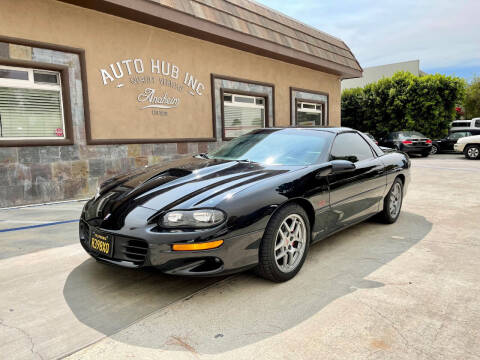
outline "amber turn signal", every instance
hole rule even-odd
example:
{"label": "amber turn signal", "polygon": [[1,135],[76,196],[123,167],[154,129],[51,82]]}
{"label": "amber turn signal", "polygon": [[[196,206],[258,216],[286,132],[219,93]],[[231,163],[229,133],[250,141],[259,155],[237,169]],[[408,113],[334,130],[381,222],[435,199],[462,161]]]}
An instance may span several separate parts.
{"label": "amber turn signal", "polygon": [[221,240],[217,240],[215,241],[199,243],[179,244],[173,244],[172,246],[172,250],[175,251],[190,251],[205,250],[212,249],[220,247],[223,243],[225,241]]}

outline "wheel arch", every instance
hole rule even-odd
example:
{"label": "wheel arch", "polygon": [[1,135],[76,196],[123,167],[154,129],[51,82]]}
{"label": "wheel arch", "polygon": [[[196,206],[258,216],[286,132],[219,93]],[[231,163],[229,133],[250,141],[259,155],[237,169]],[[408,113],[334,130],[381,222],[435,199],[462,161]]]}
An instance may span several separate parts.
{"label": "wheel arch", "polygon": [[395,177],[398,178],[402,181],[402,183],[404,186],[405,184],[406,179],[404,174],[400,174]]}
{"label": "wheel arch", "polygon": [[480,149],[480,143],[467,143],[464,147],[464,152],[467,152],[465,151],[469,148],[467,147],[474,146],[479,147]]}
{"label": "wheel arch", "polygon": [[277,207],[274,212],[270,215],[270,217],[269,221],[278,211],[286,206],[293,204],[296,204],[300,206],[304,209],[307,214],[310,226],[310,232],[313,229],[315,221],[315,211],[312,204],[307,199],[303,198],[294,198],[286,201]]}

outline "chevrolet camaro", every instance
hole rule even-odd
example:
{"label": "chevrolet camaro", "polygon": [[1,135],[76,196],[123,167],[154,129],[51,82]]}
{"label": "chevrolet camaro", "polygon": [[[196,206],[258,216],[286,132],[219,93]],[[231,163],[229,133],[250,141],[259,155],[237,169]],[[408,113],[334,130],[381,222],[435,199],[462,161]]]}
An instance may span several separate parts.
{"label": "chevrolet camaro", "polygon": [[212,152],[178,160],[169,163],[145,167],[126,174],[117,176],[103,183],[94,197],[84,205],[79,226],[80,241],[85,250],[98,261],[131,268],[154,267],[168,274],[199,276],[209,276],[231,273],[253,268],[258,275],[276,282],[289,280],[297,274],[304,262],[311,245],[341,230],[374,216],[386,223],[394,223],[399,216],[403,198],[409,183],[410,160],[406,154],[398,151],[383,152],[369,137],[360,132],[347,128],[272,128],[257,130],[234,139]]}

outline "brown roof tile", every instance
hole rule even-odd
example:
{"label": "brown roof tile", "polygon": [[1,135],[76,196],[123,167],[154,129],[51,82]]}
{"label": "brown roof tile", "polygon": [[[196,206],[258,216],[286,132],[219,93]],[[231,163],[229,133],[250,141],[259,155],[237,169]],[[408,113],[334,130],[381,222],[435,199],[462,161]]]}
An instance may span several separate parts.
{"label": "brown roof tile", "polygon": [[88,0],[60,0],[145,23],[225,45],[304,66],[341,75],[343,78],[360,77],[362,69],[347,45],[341,40],[250,0]]}
{"label": "brown roof tile", "polygon": [[287,16],[256,3],[248,0],[150,0],[202,19],[213,22],[243,33],[306,53],[323,59],[341,64],[356,70],[362,70],[348,47],[339,39],[294,20]]}

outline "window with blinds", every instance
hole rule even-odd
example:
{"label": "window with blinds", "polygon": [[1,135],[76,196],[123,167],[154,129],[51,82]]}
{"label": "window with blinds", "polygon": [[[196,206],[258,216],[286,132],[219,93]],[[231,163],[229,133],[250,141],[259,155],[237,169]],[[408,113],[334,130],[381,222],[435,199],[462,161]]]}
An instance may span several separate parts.
{"label": "window with blinds", "polygon": [[297,125],[302,127],[313,126],[327,126],[325,119],[323,119],[323,104],[317,103],[297,102]]}
{"label": "window with blinds", "polygon": [[265,98],[252,96],[229,94],[224,94],[224,119],[225,138],[233,138],[244,134],[256,129],[265,127]]}
{"label": "window with blinds", "polygon": [[65,139],[65,129],[62,99],[61,77],[59,72],[40,70],[25,68],[16,68],[4,66],[0,66],[0,140],[25,139]]}

